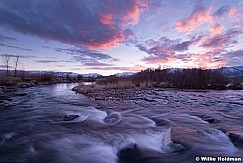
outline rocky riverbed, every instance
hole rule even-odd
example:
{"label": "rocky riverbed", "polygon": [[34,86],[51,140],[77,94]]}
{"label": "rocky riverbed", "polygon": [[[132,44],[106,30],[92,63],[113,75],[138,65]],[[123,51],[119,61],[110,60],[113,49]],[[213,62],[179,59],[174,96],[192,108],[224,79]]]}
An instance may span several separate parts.
{"label": "rocky riverbed", "polygon": [[[196,148],[201,146],[204,140],[212,143],[211,147],[214,148],[212,144],[225,144],[230,143],[237,148],[237,155],[243,156],[243,91],[228,90],[224,91],[206,90],[194,90],[172,89],[157,89],[151,88],[145,89],[135,88],[133,89],[107,89],[85,92],[85,95],[89,97],[102,108],[106,108],[108,110],[130,113],[145,116],[155,121],[156,125],[167,125],[171,126],[171,136],[173,141],[183,145],[188,148]],[[214,134],[221,135],[219,134],[225,135],[226,138],[212,138]],[[221,147],[221,148],[226,150],[227,146]],[[226,142],[228,138],[230,142]],[[73,89],[78,92],[78,89]]]}

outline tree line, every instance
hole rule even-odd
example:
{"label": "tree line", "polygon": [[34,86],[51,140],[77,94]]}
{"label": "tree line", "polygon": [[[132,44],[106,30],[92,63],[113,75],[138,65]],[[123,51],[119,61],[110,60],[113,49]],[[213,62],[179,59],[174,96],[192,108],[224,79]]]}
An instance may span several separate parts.
{"label": "tree line", "polygon": [[163,69],[159,68],[151,68],[147,69],[135,74],[136,75],[125,77],[121,77],[111,76],[106,78],[101,82],[108,84],[112,84],[117,83],[123,81],[125,82],[130,81],[134,86],[139,87],[164,87],[193,89],[224,89],[226,84],[229,82],[229,78],[222,73],[220,69],[203,69],[199,68],[185,69]]}

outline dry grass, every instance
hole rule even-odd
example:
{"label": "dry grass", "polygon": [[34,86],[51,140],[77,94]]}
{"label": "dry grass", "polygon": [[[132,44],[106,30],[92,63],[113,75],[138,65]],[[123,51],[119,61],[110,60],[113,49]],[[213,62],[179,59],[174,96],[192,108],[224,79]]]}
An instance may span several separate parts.
{"label": "dry grass", "polygon": [[108,83],[106,86],[106,88],[111,89],[124,89],[135,88],[136,86],[133,82],[129,81],[119,81],[115,83]]}
{"label": "dry grass", "polygon": [[151,88],[153,87],[153,83],[151,82],[142,82],[137,85],[131,81],[126,81],[122,80],[124,81],[113,82],[115,83],[98,84],[85,85],[84,83],[80,83],[79,86],[74,87],[72,90],[77,92],[85,94],[93,92],[105,90],[110,89],[129,89],[138,87],[141,88]]}
{"label": "dry grass", "polygon": [[104,85],[93,84],[89,85],[85,85],[84,83],[80,83],[79,86],[74,87],[72,90],[77,92],[85,94],[97,91],[103,90],[105,87]]}
{"label": "dry grass", "polygon": [[21,78],[17,77],[13,77],[1,76],[0,79],[0,85],[5,86],[13,86],[21,82]]}

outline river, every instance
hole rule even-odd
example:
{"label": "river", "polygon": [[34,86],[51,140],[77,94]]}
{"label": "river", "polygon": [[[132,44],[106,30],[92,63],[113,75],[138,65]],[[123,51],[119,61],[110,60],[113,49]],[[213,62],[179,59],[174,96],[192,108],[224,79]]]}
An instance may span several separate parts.
{"label": "river", "polygon": [[[40,86],[24,89],[19,89],[16,93],[26,93],[26,96],[13,97],[13,101],[0,104],[0,162],[6,163],[15,162],[44,163],[42,162],[55,163],[88,163],[145,162],[194,162],[197,156],[217,156],[242,157],[243,153],[243,91],[218,91],[198,92],[174,91],[170,90],[162,91],[154,91],[159,98],[157,102],[146,104],[140,109],[135,105],[125,106],[125,103],[119,108],[100,105],[82,94],[77,94],[70,90],[78,84],[57,84],[55,85]],[[72,121],[63,121],[63,117],[72,114],[80,116]],[[124,106],[128,109],[123,110]]]}

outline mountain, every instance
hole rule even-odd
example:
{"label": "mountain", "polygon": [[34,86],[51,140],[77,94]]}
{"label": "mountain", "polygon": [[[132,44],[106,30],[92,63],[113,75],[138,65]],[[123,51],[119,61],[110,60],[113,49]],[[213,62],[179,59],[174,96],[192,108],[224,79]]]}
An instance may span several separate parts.
{"label": "mountain", "polygon": [[[236,66],[232,67],[223,67],[219,69],[223,74],[228,76],[231,77],[243,76],[243,66]],[[79,75],[80,75],[85,78],[95,78],[103,76],[97,73],[94,73],[82,74],[70,72],[52,72],[57,76],[60,76],[67,77],[65,76],[76,77]],[[137,74],[133,72],[124,72],[122,73],[118,73],[114,74],[115,76],[120,77],[124,77],[129,76]],[[40,71],[36,70],[38,71],[26,71],[27,73],[34,74],[47,73],[51,71]],[[175,71],[182,70],[181,68],[169,68],[165,70],[169,73],[174,73]],[[0,74],[2,74],[6,73],[6,70],[4,69],[0,69]],[[10,70],[10,73],[12,74],[15,72],[12,70]],[[20,73],[21,71],[22,70],[18,71]]]}
{"label": "mountain", "polygon": [[168,73],[173,73],[177,71],[182,71],[184,69],[180,68],[167,68],[166,71]]}
{"label": "mountain", "polygon": [[59,76],[65,76],[63,77],[67,76],[72,77],[76,77],[81,74],[70,72],[54,72],[54,75]]}
{"label": "mountain", "polygon": [[221,72],[226,75],[231,77],[242,76],[243,76],[243,66],[236,66],[234,67],[224,67],[220,68]]}
{"label": "mountain", "polygon": [[87,74],[79,74],[85,78],[89,78],[90,77],[95,78],[103,76],[97,73],[89,73]]}
{"label": "mountain", "polygon": [[[71,72],[53,72],[54,74],[55,75],[60,77],[64,77],[68,76],[71,77],[78,77],[80,75],[85,78],[95,78],[103,76],[97,73],[94,73],[82,74]],[[30,70],[32,71],[24,71],[26,72],[30,74],[36,74],[49,73],[53,71],[42,71],[35,70],[37,71]],[[6,70],[2,69],[0,69],[0,74],[2,74],[6,73]],[[10,70],[10,73],[12,74],[15,72],[12,70]],[[21,70],[17,71],[20,73],[20,72],[24,72]]]}
{"label": "mountain", "polygon": [[120,77],[124,77],[131,76],[137,73],[131,72],[124,72],[122,73],[118,73],[114,74],[115,76]]}

